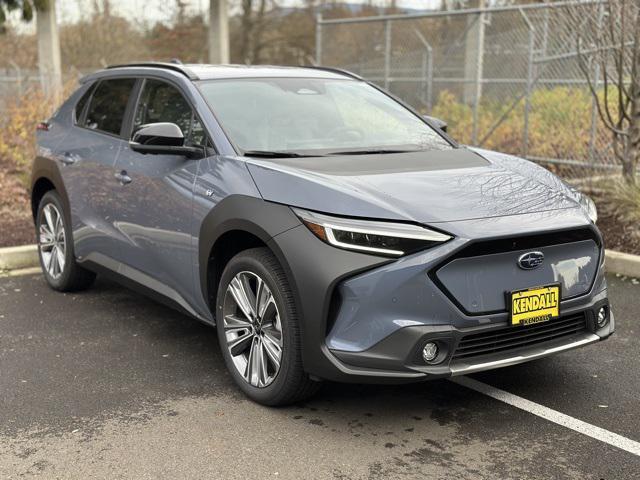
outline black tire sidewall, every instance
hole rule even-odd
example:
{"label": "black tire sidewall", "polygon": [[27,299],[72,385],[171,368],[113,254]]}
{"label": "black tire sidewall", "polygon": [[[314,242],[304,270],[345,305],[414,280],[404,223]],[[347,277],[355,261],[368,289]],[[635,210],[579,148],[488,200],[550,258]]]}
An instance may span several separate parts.
{"label": "black tire sidewall", "polygon": [[[283,279],[278,277],[264,261],[261,256],[255,254],[257,250],[250,250],[239,254],[230,260],[223,272],[219,284],[216,301],[216,326],[219,343],[226,366],[238,386],[252,399],[264,405],[278,404],[281,397],[291,382],[296,380],[291,378],[292,366],[295,362],[295,356],[300,354],[296,349],[294,338],[295,333],[293,329],[297,328],[295,314],[295,308],[291,299],[284,297],[291,294],[287,285],[282,285]],[[248,271],[259,275],[270,289],[274,297],[279,313],[282,327],[283,341],[283,351],[280,369],[274,381],[266,387],[258,388],[248,384],[241,374],[236,369],[227,346],[222,317],[223,303],[227,288],[233,277],[241,271]],[[277,262],[274,256],[272,261]]]}
{"label": "black tire sidewall", "polygon": [[[64,289],[70,282],[73,268],[74,256],[73,241],[70,227],[67,220],[67,215],[59,195],[54,191],[48,191],[42,198],[38,207],[36,219],[36,234],[37,238],[39,262],[46,280],[52,288],[60,290]],[[53,278],[48,272],[44,264],[40,250],[40,238],[39,227],[41,224],[44,207],[48,204],[53,204],[58,210],[62,217],[65,236],[65,244],[66,248],[65,255],[65,265],[62,274],[57,278]]]}

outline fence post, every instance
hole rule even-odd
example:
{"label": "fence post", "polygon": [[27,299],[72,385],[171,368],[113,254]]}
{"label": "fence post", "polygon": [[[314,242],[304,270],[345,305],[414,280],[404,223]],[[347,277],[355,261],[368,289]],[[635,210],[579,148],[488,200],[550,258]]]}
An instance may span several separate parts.
{"label": "fence post", "polygon": [[391,20],[385,20],[385,39],[384,62],[384,88],[388,90],[390,82],[389,80],[390,74],[391,46]]}
{"label": "fence post", "polygon": [[423,103],[427,108],[430,113],[432,106],[433,69],[433,49],[431,45],[418,29],[414,29],[414,32],[424,47],[425,51],[422,60],[422,81],[421,98]]}
{"label": "fence post", "polygon": [[523,157],[527,158],[529,146],[529,118],[531,107],[531,95],[533,87],[534,71],[534,60],[535,38],[535,28],[521,8],[520,12],[527,25],[529,31],[528,54],[527,76],[525,104],[523,134]]}
{"label": "fence post", "polygon": [[426,48],[423,52],[422,56],[421,73],[420,71],[421,82],[420,95],[423,106],[427,104],[427,92],[426,94],[427,86],[428,64],[428,54]]}
{"label": "fence post", "polygon": [[318,13],[316,16],[316,40],[315,38],[316,46],[316,65],[322,65],[322,26],[322,13]]}
{"label": "fence post", "polygon": [[475,66],[475,76],[473,100],[473,115],[472,138],[472,142],[475,146],[478,141],[478,128],[479,106],[482,94],[483,66],[483,61],[485,45],[484,43],[485,33],[485,20],[484,1],[481,1],[480,4],[482,9],[477,20],[478,31],[477,44],[476,48],[477,52]]}
{"label": "fence post", "polygon": [[428,50],[427,77],[427,107],[430,113],[433,106],[433,77],[434,73],[433,64],[433,51],[430,46]]}
{"label": "fence post", "polygon": [[20,68],[19,65],[12,60],[9,60],[9,64],[13,67],[16,73],[16,79],[18,94],[19,97],[22,97],[23,91],[23,84],[22,73]]}
{"label": "fence post", "polygon": [[543,58],[547,55],[548,42],[549,30],[549,23],[550,7],[546,7],[545,10],[543,29],[542,44],[541,49]]}

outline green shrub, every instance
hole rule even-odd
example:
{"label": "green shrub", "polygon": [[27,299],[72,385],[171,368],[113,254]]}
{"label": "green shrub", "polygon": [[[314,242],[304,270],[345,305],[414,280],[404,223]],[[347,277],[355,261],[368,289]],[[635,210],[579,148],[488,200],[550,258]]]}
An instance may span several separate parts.
{"label": "green shrub", "polygon": [[[17,176],[26,184],[28,169],[35,155],[36,142],[35,144],[36,127],[38,123],[47,119],[56,107],[50,98],[37,88],[32,88],[20,97],[6,100],[3,112],[3,117],[0,121],[0,166],[6,173]],[[64,88],[63,99],[76,86],[75,81]]]}
{"label": "green shrub", "polygon": [[[529,119],[528,156],[588,161],[591,134],[592,104],[591,94],[585,88],[555,87],[553,88],[538,88],[532,93]],[[473,118],[472,107],[463,103],[451,92],[445,91],[440,94],[432,111],[433,115],[447,121],[453,137],[465,144],[472,144]],[[524,139],[524,115],[525,103],[523,98],[486,140],[482,146],[486,148],[514,154],[522,154]],[[480,103],[478,113],[478,140],[481,141],[490,131],[511,105],[511,101],[499,101],[485,96]],[[598,122],[597,136],[595,144],[600,158],[610,156],[607,147],[610,140],[610,133]],[[615,99],[615,95],[610,93],[610,98]]]}

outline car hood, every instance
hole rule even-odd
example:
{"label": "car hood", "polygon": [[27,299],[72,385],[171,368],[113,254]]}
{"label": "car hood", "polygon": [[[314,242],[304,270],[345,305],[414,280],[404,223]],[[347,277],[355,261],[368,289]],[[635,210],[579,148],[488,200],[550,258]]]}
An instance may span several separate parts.
{"label": "car hood", "polygon": [[453,148],[449,150],[387,154],[376,154],[268,160],[258,159],[247,159],[247,166],[262,196],[266,200],[317,211],[347,216],[412,221],[422,223],[438,223],[532,213],[579,207],[574,192],[550,172],[528,161],[515,157],[485,150],[465,148]]}

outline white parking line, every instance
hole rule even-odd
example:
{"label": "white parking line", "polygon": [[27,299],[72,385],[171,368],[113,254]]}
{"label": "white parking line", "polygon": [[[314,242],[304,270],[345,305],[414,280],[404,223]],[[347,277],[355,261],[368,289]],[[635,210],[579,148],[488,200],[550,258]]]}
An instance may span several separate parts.
{"label": "white parking line", "polygon": [[465,376],[449,378],[452,382],[471,389],[557,424],[565,427],[640,457],[640,443],[596,426],[590,424],[549,408]]}

